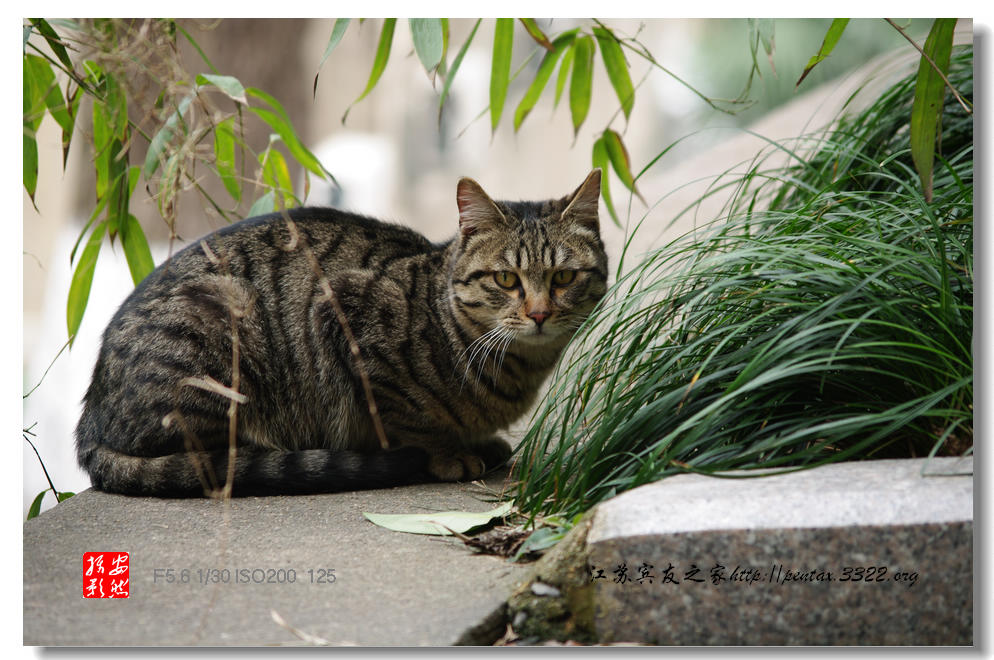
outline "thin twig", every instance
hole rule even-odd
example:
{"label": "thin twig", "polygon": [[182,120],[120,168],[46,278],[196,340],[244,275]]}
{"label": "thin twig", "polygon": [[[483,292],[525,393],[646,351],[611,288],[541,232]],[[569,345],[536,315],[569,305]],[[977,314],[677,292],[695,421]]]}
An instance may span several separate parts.
{"label": "thin twig", "polygon": [[184,378],[180,381],[180,385],[186,385],[199,388],[219,394],[227,398],[240,404],[246,403],[248,399],[244,394],[240,393],[235,389],[224,385],[209,376],[203,377],[188,377]]}
{"label": "thin twig", "polygon": [[29,427],[28,429],[24,429],[22,434],[24,438],[33,449],[41,465],[43,471],[51,489],[58,499],[59,490],[57,491],[43,462],[37,449],[33,443],[28,437],[28,433],[32,434]]}
{"label": "thin twig", "polygon": [[198,437],[189,428],[183,415],[177,408],[163,418],[162,425],[167,428],[177,423],[184,437],[184,445],[187,456],[192,464],[206,496],[211,496],[219,490],[215,473],[209,455]]}
{"label": "thin twig", "polygon": [[331,305],[348,343],[351,355],[355,361],[364,390],[373,425],[381,446],[385,450],[389,449],[389,444],[377,408],[367,370],[358,345],[347,318],[336,294],[316,257],[308,244],[297,228],[296,224],[289,216],[285,209],[280,209],[291,236],[290,242],[284,249],[290,250],[300,247],[307,258],[324,292],[324,297]]}
{"label": "thin twig", "polygon": [[[235,473],[235,463],[237,455],[237,417],[239,398],[244,400],[244,396],[238,392],[240,383],[240,350],[238,330],[238,320],[248,310],[236,309],[233,303],[229,301],[228,307],[232,344],[232,369],[230,393],[226,392],[220,392],[229,398],[228,416],[229,420],[229,440],[227,473],[225,483],[220,493],[220,498],[230,501]],[[216,256],[205,241],[201,241],[201,246],[208,259],[222,270],[227,277],[231,278],[230,270],[226,259]]]}
{"label": "thin twig", "polygon": [[907,40],[911,43],[914,47],[930,65],[933,69],[941,78],[960,104],[968,114],[973,115],[972,106],[967,108],[967,102],[960,95],[945,75],[928,54],[899,26],[892,19],[887,18],[883,19],[890,24],[895,29]]}
{"label": "thin twig", "polygon": [[303,641],[310,644],[318,646],[329,646],[330,642],[323,638],[309,633],[289,624],[276,610],[272,609],[270,611],[271,617],[276,624],[285,629]]}
{"label": "thin twig", "polygon": [[75,335],[72,335],[58,352],[46,369],[38,383],[21,398],[26,398],[31,394],[39,387],[40,387],[52,366],[65,349],[71,344]]}

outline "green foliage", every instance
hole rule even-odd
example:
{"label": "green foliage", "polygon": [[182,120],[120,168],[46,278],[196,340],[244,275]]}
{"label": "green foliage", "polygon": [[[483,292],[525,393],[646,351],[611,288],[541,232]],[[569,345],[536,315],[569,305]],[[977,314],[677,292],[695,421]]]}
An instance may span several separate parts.
{"label": "green foliage", "polygon": [[[237,78],[219,73],[190,35],[168,19],[135,21],[100,19],[59,23],[59,30],[43,19],[32,19],[25,25],[24,64],[24,187],[33,200],[36,192],[38,164],[35,134],[47,112],[59,125],[63,135],[63,163],[76,132],[76,119],[84,95],[92,105],[92,129],[82,131],[93,150],[96,205],[70,256],[74,269],[67,301],[67,332],[74,338],[85,314],[96,263],[105,238],[112,243],[119,238],[134,283],[140,282],[155,267],[145,234],[131,210],[132,195],[140,181],[154,196],[160,213],[173,234],[176,195],[191,186],[224,218],[229,216],[219,203],[207,196],[199,182],[205,171],[218,177],[236,204],[242,199],[247,178],[238,168],[256,163],[256,208],[275,209],[300,203],[292,188],[287,159],[272,140],[261,154],[254,154],[242,136],[243,109],[247,109],[279,136],[278,145],[308,172],[324,179],[330,175],[300,140],[286,112],[275,98],[258,89],[246,89]],[[201,56],[209,71],[191,76],[179,64],[176,44],[177,34],[187,40]],[[154,106],[142,105],[141,97],[130,90],[135,67],[162,86]],[[136,141],[149,145],[142,166],[133,165],[131,154]],[[204,152],[196,147],[204,140],[213,141],[213,152]],[[151,116],[151,129],[130,117]],[[88,56],[75,62],[68,52],[87,52]],[[227,103],[226,109],[219,105],[218,97]],[[85,245],[76,261],[78,246]],[[66,48],[72,42],[83,47]]]}
{"label": "green foliage", "polygon": [[[733,190],[722,217],[653,253],[620,279],[577,336],[574,350],[561,366],[529,432],[518,449],[515,474],[521,485],[515,499],[521,511],[535,515],[550,511],[573,515],[617,493],[682,471],[727,476],[729,470],[799,469],[845,459],[971,452],[973,432],[973,121],[958,103],[948,102],[933,199],[928,202],[917,185],[907,137],[916,78],[909,76],[856,116],[843,117],[831,131],[788,144],[774,144],[741,175],[719,179],[706,196]],[[968,99],[972,94],[972,53],[968,48],[954,56],[949,79]],[[792,156],[788,166],[765,167],[765,158],[778,151]]]}
{"label": "green foliage", "polygon": [[345,122],[352,107],[368,95],[376,85],[384,70],[388,62],[392,44],[396,21],[396,18],[388,18],[384,20],[371,72],[365,88],[360,95],[347,109],[342,118],[342,122]]}
{"label": "green foliage", "polygon": [[431,76],[439,66],[443,56],[445,39],[442,19],[437,18],[417,19],[411,18],[409,23],[416,52],[427,73]]}
{"label": "green foliage", "polygon": [[451,85],[455,78],[464,57],[478,29],[482,19],[477,19],[470,33],[455,57],[446,77],[439,100],[438,119],[440,124],[445,100],[446,100]]}
{"label": "green foliage", "polygon": [[773,56],[775,48],[775,23],[773,19],[748,19],[748,24],[750,32],[750,41],[753,67],[750,74],[761,74],[761,69],[757,60],[758,49],[761,44],[768,58],[771,69],[775,72],[775,68],[773,60]]}
{"label": "green foliage", "polygon": [[552,48],[544,56],[534,79],[516,109],[514,117],[514,130],[517,131],[540,97],[545,88],[552,73],[561,58],[573,41],[578,30],[571,30],[557,36],[551,44]]}
{"label": "green foliage", "polygon": [[591,37],[583,35],[576,38],[573,43],[574,55],[572,72],[570,80],[569,103],[574,132],[575,136],[585,120],[589,110],[592,94],[592,86],[593,66],[595,50],[594,41]]}
{"label": "green foliage", "polygon": [[566,519],[561,516],[548,516],[543,518],[540,525],[525,539],[510,560],[516,562],[530,555],[539,554],[552,547],[564,538],[569,531],[574,528],[582,517],[582,514],[577,514],[570,519]]}
{"label": "green foliage", "polygon": [[316,90],[321,69],[342,38],[350,22],[350,18],[338,18],[334,25],[328,42],[318,67],[318,71],[315,75],[314,81],[312,89],[312,94],[316,94]]}
{"label": "green foliage", "polygon": [[600,47],[604,65],[612,85],[617,95],[626,119],[628,120],[634,104],[635,91],[628,71],[628,67],[617,38],[611,31],[601,26],[593,27],[593,32]]}
{"label": "green foliage", "polygon": [[932,197],[932,183],[934,156],[938,131],[941,124],[942,105],[946,90],[944,76],[948,72],[953,42],[953,32],[957,19],[936,19],[925,43],[917,77],[914,103],[912,109],[910,127],[912,156],[921,181],[926,200],[930,201]]}
{"label": "green foliage", "polygon": [[513,19],[503,18],[497,18],[496,22],[493,49],[490,92],[491,131],[495,132],[501,116],[510,78],[511,59],[513,44],[513,32],[514,24]]}
{"label": "green foliage", "polygon": [[[635,90],[625,49],[671,75],[670,71],[659,65],[636,37],[620,37],[609,27],[595,20],[588,29],[573,28],[548,37],[533,18],[520,18],[520,23],[543,56],[535,75],[514,112],[513,127],[516,132],[539,100],[558,65],[554,101],[556,107],[568,87],[568,102],[574,137],[578,135],[588,116],[594,92],[593,83],[597,51],[619,103],[619,112],[628,120],[634,106]],[[466,51],[473,40],[482,19],[478,19],[450,66],[446,66],[444,45],[447,41],[447,19],[411,19],[411,27],[415,50],[429,74],[437,70],[445,78],[439,100],[439,118]],[[496,18],[495,22],[489,93],[489,116],[492,136],[498,130],[510,85],[516,75],[511,75],[514,52],[514,19]],[[633,176],[621,133],[611,128],[613,116],[593,146],[592,160],[607,171],[613,169],[625,187],[642,199],[633,186]],[[365,88],[349,109],[368,95],[376,85],[388,61],[395,19],[384,19],[371,73]],[[344,34],[347,19],[338,19],[334,25],[322,62],[327,58]],[[620,225],[606,176],[602,182],[603,199],[613,221]],[[725,111],[737,105],[746,106],[742,100],[726,102],[723,107],[680,80],[713,107]],[[764,46],[772,50],[772,21],[764,21],[762,34]],[[436,63],[440,42],[443,47]]]}
{"label": "green foliage", "polygon": [[94,272],[99,252],[108,223],[99,223],[91,234],[73,273],[67,303],[67,321],[68,333],[69,337],[75,337],[82,320],[88,300]]}
{"label": "green foliage", "polygon": [[57,502],[60,503],[75,495],[75,493],[67,491],[64,492],[52,491],[52,489],[47,489],[40,492],[33,501],[26,516],[26,520],[30,520],[36,517],[40,514],[40,508],[46,494],[50,492],[54,492]]}
{"label": "green foliage", "polygon": [[554,45],[550,41],[543,31],[539,27],[534,19],[530,18],[519,18],[520,21],[530,36],[542,47],[550,51],[554,49]]}
{"label": "green foliage", "polygon": [[799,86],[817,64],[821,62],[829,56],[834,49],[841,37],[850,19],[834,19],[827,32],[819,51],[809,60],[795,86]]}

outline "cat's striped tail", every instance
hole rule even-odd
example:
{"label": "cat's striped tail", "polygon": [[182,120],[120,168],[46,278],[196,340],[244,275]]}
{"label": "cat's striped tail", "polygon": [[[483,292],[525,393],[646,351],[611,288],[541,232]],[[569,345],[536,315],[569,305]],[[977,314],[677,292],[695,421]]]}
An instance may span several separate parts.
{"label": "cat's striped tail", "polygon": [[[427,471],[428,453],[414,446],[370,453],[316,449],[284,451],[238,446],[235,460],[232,496],[322,493],[388,487],[431,480]],[[88,473],[95,488],[112,493],[166,497],[194,497],[214,495],[225,483],[228,471],[228,450],[177,453],[163,456],[143,457],[118,452],[100,443],[78,448],[79,463]]]}

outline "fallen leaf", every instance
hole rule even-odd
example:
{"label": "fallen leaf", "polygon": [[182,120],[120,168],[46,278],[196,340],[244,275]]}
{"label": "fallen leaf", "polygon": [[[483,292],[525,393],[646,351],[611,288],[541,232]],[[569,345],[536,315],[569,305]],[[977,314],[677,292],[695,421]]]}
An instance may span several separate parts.
{"label": "fallen leaf", "polygon": [[451,535],[455,532],[463,533],[471,529],[488,523],[495,518],[501,517],[509,513],[512,508],[512,502],[506,502],[500,506],[490,511],[482,512],[471,512],[453,511],[418,514],[378,514],[362,512],[370,522],[394,531],[410,533],[440,535]]}

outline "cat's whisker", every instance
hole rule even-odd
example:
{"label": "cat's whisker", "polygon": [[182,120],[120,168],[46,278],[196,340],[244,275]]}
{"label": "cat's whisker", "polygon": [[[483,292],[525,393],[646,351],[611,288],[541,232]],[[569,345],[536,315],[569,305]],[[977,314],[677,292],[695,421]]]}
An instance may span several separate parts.
{"label": "cat's whisker", "polygon": [[511,331],[507,331],[503,339],[503,342],[499,350],[500,356],[496,371],[497,371],[498,375],[501,371],[506,354],[508,349],[515,338],[515,334]]}
{"label": "cat's whisker", "polygon": [[460,391],[465,385],[470,375],[473,365],[477,358],[481,358],[479,366],[476,371],[476,385],[478,386],[484,369],[486,364],[486,357],[489,352],[492,345],[499,337],[503,331],[502,326],[496,326],[483,334],[466,347],[466,348],[460,356],[460,360],[469,353],[465,359],[466,363]]}
{"label": "cat's whisker", "polygon": [[516,337],[516,333],[512,329],[505,327],[501,327],[501,331],[496,338],[493,345],[494,349],[493,353],[494,365],[494,384],[498,381],[507,349]]}

